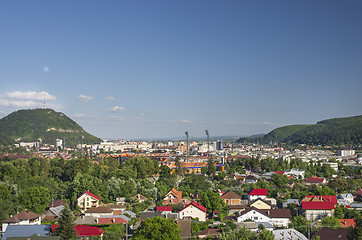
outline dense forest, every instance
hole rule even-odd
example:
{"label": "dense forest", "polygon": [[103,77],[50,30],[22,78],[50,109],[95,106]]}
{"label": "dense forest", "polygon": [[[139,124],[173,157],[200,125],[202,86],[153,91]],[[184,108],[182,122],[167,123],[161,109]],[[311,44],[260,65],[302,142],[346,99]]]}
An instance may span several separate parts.
{"label": "dense forest", "polygon": [[0,144],[6,142],[1,136],[6,136],[6,138],[11,144],[17,142],[34,142],[40,140],[46,144],[53,144],[55,139],[65,139],[67,146],[73,146],[77,144],[80,137],[84,136],[83,142],[89,144],[98,143],[102,140],[88,133],[81,127],[79,125],[64,114],[50,109],[31,109],[29,110],[20,110],[12,113],[0,120]]}
{"label": "dense forest", "polygon": [[362,142],[362,115],[352,117],[331,119],[318,122],[317,124],[311,125],[293,125],[276,128],[269,133],[263,136],[240,138],[237,142],[258,142],[264,144],[269,144],[272,142],[276,142],[293,143],[315,145],[339,145],[343,144],[360,145]]}

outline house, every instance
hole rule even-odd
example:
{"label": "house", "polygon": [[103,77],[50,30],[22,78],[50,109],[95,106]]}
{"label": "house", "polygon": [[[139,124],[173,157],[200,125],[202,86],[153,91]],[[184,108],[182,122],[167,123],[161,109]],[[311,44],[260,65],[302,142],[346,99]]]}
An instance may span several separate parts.
{"label": "house", "polygon": [[249,207],[253,207],[259,209],[272,209],[272,207],[270,203],[271,202],[268,202],[264,200],[260,199],[257,199],[253,201],[249,204]]}
{"label": "house", "polygon": [[146,220],[147,219],[151,219],[155,217],[163,217],[162,213],[160,212],[142,212],[140,218],[140,222],[142,222]]}
{"label": "house", "polygon": [[258,180],[258,179],[259,178],[254,175],[248,175],[245,179],[245,183],[248,184],[256,184]]}
{"label": "house", "polygon": [[59,236],[39,236],[36,234],[34,234],[30,236],[20,237],[8,237],[5,239],[10,240],[60,240],[61,237]]}
{"label": "house", "polygon": [[87,191],[77,198],[77,204],[81,211],[82,212],[84,212],[93,207],[97,207],[99,206],[99,202],[100,198],[93,194],[88,190]]}
{"label": "house", "polygon": [[286,170],[284,173],[284,175],[290,176],[294,178],[304,178],[305,176],[305,170],[296,169],[292,168],[293,169]]}
{"label": "house", "polygon": [[313,176],[314,177],[307,178],[305,182],[305,185],[309,186],[313,184],[320,185],[322,185],[327,184],[327,180],[325,178],[321,177]]}
{"label": "house", "polygon": [[230,191],[227,191],[227,192],[220,196],[222,200],[226,203],[226,205],[230,206],[231,205],[241,205],[242,200],[241,197],[232,191],[228,190]]}
{"label": "house", "polygon": [[332,216],[334,212],[335,206],[339,204],[338,203],[336,198],[337,197],[332,195],[330,196],[307,196],[301,201],[302,207],[302,208],[305,212],[305,216],[308,221],[314,221],[323,218],[327,216]]}
{"label": "house", "polygon": [[162,205],[166,206],[167,205],[177,205],[179,204],[183,206],[187,205],[191,203],[191,200],[187,199],[169,199],[164,201],[163,200]]}
{"label": "house", "polygon": [[59,217],[60,217],[62,210],[66,207],[63,205],[59,205],[56,207],[52,207],[47,211],[44,213],[43,214],[43,220],[54,220]]}
{"label": "house", "polygon": [[136,214],[134,212],[130,211],[123,211],[123,214],[130,217],[131,218],[136,218]]}
{"label": "house", "polygon": [[67,204],[66,202],[58,199],[54,201],[49,204],[49,208],[52,208],[62,206],[66,206]]}
{"label": "house", "polygon": [[229,210],[229,214],[233,214],[234,213],[244,211],[247,207],[248,209],[248,204],[249,202],[250,201],[242,199],[244,200],[241,200],[241,204],[239,205],[230,205],[228,206]]}
{"label": "house", "polygon": [[107,216],[113,215],[114,210],[108,207],[93,207],[84,212],[85,217],[86,216],[90,216],[94,217]]}
{"label": "house", "polygon": [[119,204],[109,203],[111,204],[106,204],[103,206],[111,208],[113,211],[113,215],[117,215],[122,214],[123,211],[126,210],[127,207],[125,203],[123,204],[117,203]]}
{"label": "house", "polygon": [[183,209],[179,211],[179,218],[182,219],[189,217],[192,218],[198,218],[200,222],[201,221],[205,222],[206,220],[206,213],[207,209],[206,208],[195,201],[192,202],[184,207]]}
{"label": "house", "polygon": [[[98,236],[102,238],[103,236],[104,231],[101,229],[97,227],[84,225],[76,225],[75,228],[77,237],[78,235],[79,239],[81,239],[85,240],[90,238],[91,237],[96,237]],[[60,226],[58,225],[52,225],[51,228],[52,232],[53,232]]]}
{"label": "house", "polygon": [[172,206],[157,206],[156,211],[156,212],[160,212],[164,214],[168,214],[172,212]]}
{"label": "house", "polygon": [[222,230],[220,229],[207,229],[201,232],[197,233],[197,237],[200,238],[210,238],[215,237],[213,238],[217,237],[216,238],[220,235],[222,234]]}
{"label": "house", "polygon": [[300,200],[298,199],[287,199],[286,201],[282,203],[282,207],[285,208],[289,207],[288,206],[288,204],[296,204],[299,208],[300,204]]}
{"label": "house", "polygon": [[268,222],[277,226],[282,227],[287,227],[290,221],[291,216],[290,209],[259,209],[252,207],[251,207],[240,213],[236,218],[237,218],[237,222],[243,222],[247,220],[251,220],[257,222]]}
{"label": "house", "polygon": [[272,232],[274,235],[274,239],[277,240],[308,240],[308,238],[303,235],[303,234],[296,230],[292,228],[293,229],[285,229],[273,230]]}
{"label": "house", "polygon": [[353,227],[354,228],[356,224],[354,219],[338,219],[340,223],[343,228]]}
{"label": "house", "polygon": [[4,233],[4,234],[1,239],[6,240],[7,238],[16,237],[29,237],[35,234],[38,236],[44,237],[46,236],[50,236],[50,232],[51,226],[49,225],[11,225],[6,228],[6,230],[3,229]]}
{"label": "house", "polygon": [[342,206],[349,205],[353,202],[354,202],[354,196],[352,194],[348,193],[346,194],[341,194],[337,196],[338,201],[339,205],[344,205]]}
{"label": "house", "polygon": [[42,219],[41,215],[34,213],[30,211],[25,210],[7,219],[2,222],[2,231],[5,232],[8,226],[11,225],[40,225],[41,223],[41,219]]}
{"label": "house", "polygon": [[344,228],[332,229],[324,227],[323,227],[311,237],[313,238],[311,239],[316,239],[318,235],[320,239],[321,240],[348,240],[347,236],[348,232],[348,230]]}
{"label": "house", "polygon": [[190,193],[190,198],[194,200],[196,200],[201,199],[201,195],[196,191],[194,193]]}
{"label": "house", "polygon": [[182,191],[179,191],[174,188],[172,188],[165,196],[163,200],[166,201],[166,200],[177,199],[182,199]]}
{"label": "house", "polygon": [[147,200],[147,198],[141,194],[137,193],[139,194],[136,194],[136,195],[132,197],[132,199],[136,199],[137,200],[141,203]]}
{"label": "house", "polygon": [[251,190],[248,194],[247,192],[246,196],[249,201],[251,201],[255,200],[259,198],[261,199],[265,199],[267,196],[267,189],[255,189]]}
{"label": "house", "polygon": [[98,225],[99,224],[127,224],[131,219],[123,215],[112,215],[108,216],[101,216],[96,219]]}

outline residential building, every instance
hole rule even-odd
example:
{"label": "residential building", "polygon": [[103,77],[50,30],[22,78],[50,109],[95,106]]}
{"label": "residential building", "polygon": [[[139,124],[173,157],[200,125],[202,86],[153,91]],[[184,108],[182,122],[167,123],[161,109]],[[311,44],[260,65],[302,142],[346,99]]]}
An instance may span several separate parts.
{"label": "residential building", "polygon": [[17,214],[7,219],[2,222],[2,231],[5,232],[8,226],[11,225],[40,225],[41,223],[41,219],[42,219],[41,215],[34,213],[30,211],[24,210]]}
{"label": "residential building", "polygon": [[4,230],[3,228],[4,234],[1,239],[4,240],[15,237],[29,237],[34,235],[35,234],[41,237],[50,236],[50,230],[51,226],[49,225],[10,225]]}
{"label": "residential building", "polygon": [[183,209],[179,211],[179,218],[182,219],[189,217],[192,218],[198,218],[200,222],[201,221],[206,221],[206,208],[195,201],[192,202],[184,207]]}
{"label": "residential building", "polygon": [[338,219],[342,227],[345,228],[351,227],[355,227],[356,223],[354,219]]}
{"label": "residential building", "polygon": [[306,185],[308,186],[313,184],[320,185],[327,184],[327,180],[325,178],[321,177],[313,176],[314,177],[307,178],[305,182],[305,186]]}
{"label": "residential building", "polygon": [[97,207],[99,206],[99,202],[100,198],[93,194],[88,190],[87,191],[77,198],[77,204],[81,211],[84,212],[93,207]]}
{"label": "residential building", "polygon": [[226,205],[230,206],[231,205],[241,205],[242,200],[241,197],[232,191],[228,190],[230,191],[227,191],[227,192],[220,196],[222,200],[226,203]]}
{"label": "residential building", "polygon": [[174,188],[172,188],[165,196],[163,200],[166,201],[164,200],[178,199],[182,199],[182,191],[179,191]]}
{"label": "residential building", "polygon": [[336,196],[331,195],[333,196],[307,196],[301,201],[302,207],[305,213],[305,216],[308,221],[315,221],[319,219],[321,219],[327,216],[332,216],[334,212],[335,206],[339,204],[338,203],[336,197]]}
{"label": "residential building", "polygon": [[255,200],[259,198],[261,199],[265,199],[267,196],[267,189],[254,189],[252,190],[246,195],[248,200],[251,201]]}
{"label": "residential building", "polygon": [[197,237],[201,239],[204,238],[217,238],[220,234],[221,236],[222,232],[221,229],[207,229],[203,231],[202,231],[198,233],[197,232]]}
{"label": "residential building", "polygon": [[141,203],[147,200],[147,198],[141,194],[137,193],[139,194],[136,194],[136,195],[132,197],[132,199],[136,199],[137,200]]}
{"label": "residential building", "polygon": [[87,216],[97,217],[104,216],[109,216],[113,215],[114,210],[108,207],[93,207],[84,212],[84,215]]}
{"label": "residential building", "polygon": [[272,208],[271,204],[265,201],[266,200],[259,199],[257,199],[253,201],[249,204],[249,207],[253,207],[259,209],[272,209]]}
{"label": "residential building", "polygon": [[282,227],[287,227],[290,221],[291,216],[290,209],[259,209],[252,207],[251,207],[240,213],[236,218],[237,218],[237,222],[242,222],[247,220],[251,220],[257,222],[268,222],[277,226]]}

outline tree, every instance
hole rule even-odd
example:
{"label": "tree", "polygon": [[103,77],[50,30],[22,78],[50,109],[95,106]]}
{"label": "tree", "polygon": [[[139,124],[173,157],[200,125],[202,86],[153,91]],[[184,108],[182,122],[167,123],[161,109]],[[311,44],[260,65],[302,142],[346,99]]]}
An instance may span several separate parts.
{"label": "tree", "polygon": [[125,226],[122,224],[111,224],[111,225],[105,228],[104,231],[105,231],[103,237],[104,239],[111,240],[118,240],[124,237],[125,230]]}
{"label": "tree", "polygon": [[355,222],[356,224],[354,228],[350,227],[348,230],[347,238],[350,240],[362,240],[362,214],[360,214],[355,217]]}
{"label": "tree", "polygon": [[333,216],[328,216],[322,219],[322,226],[323,226],[333,229],[341,228],[342,227],[338,219],[339,218],[337,218]]}
{"label": "tree", "polygon": [[260,232],[260,237],[259,235],[260,240],[273,240],[275,239],[274,235],[271,231],[265,230],[264,230]]}
{"label": "tree", "polygon": [[133,239],[136,240],[143,240],[150,239],[148,240],[170,239],[181,240],[181,235],[180,237],[181,230],[179,226],[174,220],[170,219],[166,219],[159,217],[155,217],[151,219],[147,219],[143,222],[141,224],[140,228],[136,231],[134,236]]}
{"label": "tree", "polygon": [[310,222],[306,220],[306,218],[304,216],[300,215],[292,218],[292,222],[289,227],[294,228],[300,232],[304,234],[307,233],[308,229],[308,225]]}
{"label": "tree", "polygon": [[44,187],[40,186],[34,186],[36,187],[31,187],[26,189],[22,191],[18,198],[20,203],[25,207],[37,213],[40,213],[44,211],[46,207],[50,200],[50,194],[48,189]]}
{"label": "tree", "polygon": [[76,240],[77,238],[74,222],[74,217],[72,214],[72,213],[68,207],[66,207],[62,210],[59,221],[59,226],[55,231],[54,235],[62,237],[61,238],[61,240]]}
{"label": "tree", "polygon": [[207,174],[210,176],[214,175],[216,171],[216,168],[214,164],[214,161],[210,158],[208,161]]}
{"label": "tree", "polygon": [[200,200],[201,205],[202,205],[207,208],[207,213],[211,216],[215,210],[222,210],[225,204],[223,200],[220,198],[219,194],[214,192],[210,190],[207,191],[201,195],[201,202]]}

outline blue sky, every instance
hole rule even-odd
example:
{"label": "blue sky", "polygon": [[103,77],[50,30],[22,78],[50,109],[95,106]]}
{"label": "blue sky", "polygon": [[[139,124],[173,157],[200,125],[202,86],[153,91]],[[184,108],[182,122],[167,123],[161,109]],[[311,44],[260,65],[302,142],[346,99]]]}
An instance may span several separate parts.
{"label": "blue sky", "polygon": [[186,130],[193,137],[204,136],[205,128],[214,136],[227,135],[239,136],[266,133],[277,127],[292,124],[307,124],[330,118],[360,115],[362,111],[362,1],[271,1],[267,0],[251,1],[189,0],[181,1],[47,1],[21,1],[5,0],[0,2],[0,118],[18,109],[42,107],[44,93],[47,99],[47,106],[64,113],[81,125],[86,131],[103,138],[151,138],[183,136]]}

